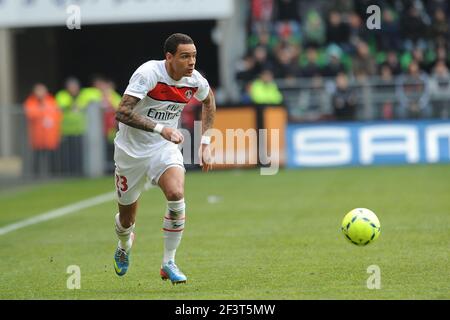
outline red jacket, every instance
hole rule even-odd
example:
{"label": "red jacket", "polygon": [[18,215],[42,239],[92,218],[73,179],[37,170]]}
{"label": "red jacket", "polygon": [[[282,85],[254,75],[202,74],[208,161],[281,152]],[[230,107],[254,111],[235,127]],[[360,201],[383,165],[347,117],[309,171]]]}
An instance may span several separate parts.
{"label": "red jacket", "polygon": [[41,102],[34,95],[30,95],[24,103],[25,112],[28,122],[28,132],[30,144],[33,150],[54,150],[58,148],[61,136],[61,129],[60,131],[62,116],[60,109],[59,109],[55,100],[51,95],[47,95]]}

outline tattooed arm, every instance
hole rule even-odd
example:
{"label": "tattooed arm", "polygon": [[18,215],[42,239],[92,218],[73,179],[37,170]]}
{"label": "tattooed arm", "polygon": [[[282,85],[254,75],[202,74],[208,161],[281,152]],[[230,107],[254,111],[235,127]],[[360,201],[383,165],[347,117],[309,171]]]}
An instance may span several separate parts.
{"label": "tattooed arm", "polygon": [[122,98],[121,103],[120,101],[119,107],[116,113],[116,120],[125,124],[132,127],[146,131],[153,132],[153,130],[156,125],[156,123],[145,116],[139,114],[134,111],[135,107],[140,100],[139,98],[125,94]]}
{"label": "tattooed arm", "polygon": [[[208,95],[204,101],[202,101],[203,105],[202,112],[202,134],[204,135],[207,130],[212,128],[214,123],[216,108],[215,99],[213,94],[210,89]],[[211,152],[208,144],[203,144],[202,142],[199,150],[199,154],[200,164],[205,172],[212,170],[212,165],[213,161],[211,156]]]}
{"label": "tattooed arm", "polygon": [[204,132],[212,128],[214,122],[216,109],[215,99],[213,94],[211,90],[210,90],[206,99],[202,101],[203,105],[202,112],[202,133],[206,133]]}
{"label": "tattooed arm", "polygon": [[[116,113],[116,120],[134,128],[135,128],[150,132],[154,132],[154,129],[157,123],[153,121],[146,116],[137,113],[134,109],[140,100],[139,98],[130,95],[124,94],[124,95],[119,105],[119,107]],[[166,140],[171,141],[177,144],[183,142],[184,138],[182,134],[176,129],[167,127],[163,127],[161,134]]]}

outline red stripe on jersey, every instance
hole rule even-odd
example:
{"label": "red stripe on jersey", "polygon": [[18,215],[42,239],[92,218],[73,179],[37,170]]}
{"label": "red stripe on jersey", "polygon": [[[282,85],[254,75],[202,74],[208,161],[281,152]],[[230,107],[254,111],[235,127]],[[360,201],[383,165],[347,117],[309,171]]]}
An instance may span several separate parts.
{"label": "red stripe on jersey", "polygon": [[151,98],[160,101],[168,101],[178,103],[187,103],[192,97],[198,89],[197,87],[181,87],[171,86],[167,84],[162,82],[158,82],[155,88],[148,92],[147,95]]}

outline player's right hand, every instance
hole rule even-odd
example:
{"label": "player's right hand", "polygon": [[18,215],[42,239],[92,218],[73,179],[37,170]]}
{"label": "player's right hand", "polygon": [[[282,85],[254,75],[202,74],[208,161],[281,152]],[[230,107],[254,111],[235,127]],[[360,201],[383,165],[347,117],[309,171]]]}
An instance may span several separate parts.
{"label": "player's right hand", "polygon": [[161,133],[162,136],[167,140],[172,142],[176,144],[180,144],[183,143],[184,139],[184,137],[182,133],[178,130],[177,129],[168,127],[164,127]]}
{"label": "player's right hand", "polygon": [[200,166],[202,167],[202,171],[205,172],[211,171],[213,167],[212,162],[212,157],[211,152],[210,145],[206,144],[201,144],[200,149],[199,147],[199,152]]}

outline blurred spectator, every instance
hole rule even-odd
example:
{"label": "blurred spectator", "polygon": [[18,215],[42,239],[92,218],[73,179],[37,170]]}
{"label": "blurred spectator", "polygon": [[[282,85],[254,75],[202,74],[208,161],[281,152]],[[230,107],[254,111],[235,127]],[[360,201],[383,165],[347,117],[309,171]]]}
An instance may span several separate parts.
{"label": "blurred spectator", "polygon": [[327,27],[326,34],[327,42],[331,44],[332,43],[339,45],[346,52],[350,51],[349,41],[350,31],[349,26],[342,21],[342,17],[340,13],[333,10],[329,12],[327,23]]}
{"label": "blurred spectator", "polygon": [[307,12],[303,27],[304,31],[304,43],[308,46],[312,45],[317,46],[324,44],[326,37],[326,27],[320,14],[316,10],[312,9]]}
{"label": "blurred spectator", "polygon": [[355,76],[358,75],[365,74],[369,76],[372,76],[376,74],[376,62],[374,58],[371,54],[367,43],[361,40],[357,45],[357,51],[356,55],[353,60],[352,64],[353,68],[353,72]]}
{"label": "blurred spectator", "polygon": [[267,68],[271,68],[273,64],[272,59],[269,55],[268,51],[265,47],[259,46],[254,49],[253,53],[254,61],[255,61],[254,68],[252,72],[257,75],[259,75],[262,71],[263,70]]}
{"label": "blurred spectator", "polygon": [[276,19],[279,21],[286,21],[284,22],[290,21],[299,22],[300,20],[299,10],[298,5],[298,1],[296,0],[276,0]]}
{"label": "blurred spectator", "polygon": [[410,5],[405,14],[402,15],[401,24],[402,37],[404,40],[403,45],[405,50],[412,50],[413,48],[418,46],[422,48],[426,48],[426,41],[425,41],[427,30],[427,26],[425,23],[417,5],[414,3]]}
{"label": "blurred spectator", "polygon": [[424,2],[428,15],[432,17],[435,14],[436,10],[440,9],[443,10],[444,14],[448,17],[450,16],[450,4],[449,6],[448,0],[425,0]]}
{"label": "blurred spectator", "polygon": [[260,77],[253,82],[250,87],[250,96],[253,103],[260,104],[278,104],[282,103],[283,99],[282,95],[278,88],[277,84],[274,82],[272,70],[266,69],[261,72]]}
{"label": "blurred spectator", "polygon": [[448,102],[450,99],[450,74],[449,70],[447,66],[443,61],[439,61],[434,67],[430,81],[430,92],[435,100],[433,104],[433,116],[438,117],[445,119],[449,119],[450,106]]}
{"label": "blurred spectator", "polygon": [[439,46],[436,51],[436,58],[434,62],[433,67],[437,64],[437,63],[442,62],[450,69],[450,56],[447,52],[449,51],[443,46]]}
{"label": "blurred spectator", "polygon": [[426,61],[425,56],[424,50],[422,48],[418,47],[417,47],[413,49],[412,54],[412,58],[417,64],[418,62],[419,68],[420,70],[428,72],[430,71],[430,64]]}
{"label": "blurred spectator", "polygon": [[299,71],[297,61],[297,49],[288,45],[279,48],[276,52],[276,58],[273,70],[275,78],[279,79],[280,78],[285,78],[289,76],[299,76]]}
{"label": "blurred spectator", "polygon": [[345,68],[341,61],[342,51],[337,45],[330,45],[327,51],[328,56],[329,60],[323,71],[323,75],[326,77],[331,77],[335,78],[338,73],[345,73]]}
{"label": "blurred spectator", "polygon": [[48,93],[48,90],[44,84],[38,83],[33,87],[33,91],[24,103],[25,113],[28,124],[28,128],[29,142],[32,149],[32,171],[34,176],[48,176],[55,165],[55,154],[60,144],[61,134],[60,130],[62,117],[59,109],[53,96]]}
{"label": "blurred spectator", "polygon": [[237,62],[236,67],[236,78],[239,82],[240,94],[240,101],[243,103],[250,103],[250,99],[248,93],[248,85],[258,76],[255,72],[255,60],[252,54],[247,54],[244,58]]}
{"label": "blurred spectator", "polygon": [[275,16],[276,20],[275,25],[275,29],[280,39],[286,41],[290,43],[294,43],[299,44],[301,36],[300,23],[300,17],[298,7],[298,0],[276,0],[276,12]]}
{"label": "blurred spectator", "polygon": [[107,157],[112,158],[111,149],[111,145],[117,130],[117,124],[115,118],[115,111],[121,99],[120,95],[114,90],[114,84],[109,80],[99,75],[94,75],[92,82],[92,87],[81,88],[78,80],[74,78],[70,78],[66,81],[65,88],[57,93],[56,98],[59,106],[63,112],[63,141],[61,149],[63,172],[72,175],[79,175],[83,174],[83,141],[87,128],[87,108],[92,104],[96,102],[101,109],[103,117],[103,130],[106,143]]}
{"label": "blurred spectator", "polygon": [[273,59],[274,63],[276,63],[277,56],[281,52],[279,51],[284,50],[288,52],[292,59],[294,59],[298,60],[299,57],[302,50],[302,47],[297,43],[291,42],[285,39],[281,39],[273,49],[274,56]]}
{"label": "blurred spectator", "polygon": [[380,67],[380,76],[379,83],[377,83],[376,88],[378,95],[380,98],[376,103],[377,108],[375,116],[376,119],[390,120],[394,119],[395,93],[395,84],[393,71],[388,63],[383,63]]}
{"label": "blurred spectator", "polygon": [[321,67],[318,62],[318,53],[316,48],[312,46],[311,46],[306,49],[306,64],[301,67],[301,76],[304,77],[322,76],[322,71]]}
{"label": "blurred spectator", "polygon": [[87,128],[86,109],[88,105],[82,95],[79,81],[75,78],[68,78],[65,83],[65,88],[56,93],[56,101],[63,114],[62,127],[62,141],[60,151],[60,159],[63,173],[68,174],[73,174],[78,175],[82,174],[83,162],[82,153],[83,155],[83,136]]}
{"label": "blurred spectator", "polygon": [[252,54],[247,54],[244,58],[238,61],[236,65],[236,79],[243,82],[243,84],[245,84],[253,80],[257,75],[255,72],[255,59]]}
{"label": "blurred spectator", "polygon": [[105,146],[106,150],[105,154],[107,162],[111,163],[111,166],[106,169],[113,170],[112,162],[114,155],[114,139],[118,129],[118,124],[115,118],[116,111],[118,108],[122,97],[115,91],[115,84],[109,79],[99,75],[93,77],[92,101],[98,102],[102,112],[103,120],[103,132],[105,140]]}
{"label": "blurred spectator", "polygon": [[432,25],[431,26],[431,36],[434,41],[439,44],[446,47],[449,43],[450,34],[449,27],[448,17],[446,17],[444,10],[441,8],[437,8],[434,12]]}
{"label": "blurred spectator", "polygon": [[269,30],[270,26],[270,22],[272,21],[273,15],[274,4],[274,0],[251,0],[251,17],[252,27],[254,31],[262,29]]}
{"label": "blurred spectator", "polygon": [[391,50],[387,52],[386,63],[388,65],[392,72],[394,76],[400,75],[402,71],[400,63],[398,59],[397,52],[393,50]]}
{"label": "blurred spectator", "polygon": [[387,85],[388,83],[392,83],[392,82],[394,79],[394,75],[392,70],[389,64],[387,63],[383,63],[380,67],[380,78],[382,82],[383,83]]}
{"label": "blurred spectator", "polygon": [[290,119],[295,121],[314,120],[320,120],[323,114],[331,113],[323,108],[328,105],[329,105],[328,101],[329,97],[324,90],[324,82],[322,76],[315,76],[311,79],[310,86],[302,88],[299,92],[298,100],[292,107],[289,111]]}
{"label": "blurred spectator", "polygon": [[347,75],[344,73],[339,73],[336,77],[336,90],[332,97],[332,104],[334,115],[336,120],[349,121],[355,120],[356,112],[356,107],[357,103],[356,96],[353,90],[349,86]]}
{"label": "blurred spectator", "polygon": [[385,8],[387,9],[382,10],[382,19],[381,24],[383,29],[376,33],[378,46],[380,50],[397,50],[401,49],[401,35],[399,23],[394,11],[389,8]]}
{"label": "blurred spectator", "polygon": [[431,109],[429,103],[430,94],[428,77],[425,73],[421,71],[417,62],[413,61],[409,66],[408,70],[408,74],[399,77],[396,90],[400,105],[399,107],[398,114],[401,119],[410,118],[417,118],[422,117],[429,118],[431,115]]}
{"label": "blurred spectator", "polygon": [[115,115],[121,100],[121,96],[115,91],[115,86],[114,82],[109,79],[98,77],[93,82],[94,87],[100,91],[100,100],[99,100],[103,115],[103,131],[105,137],[109,143],[113,143],[118,127],[118,125],[115,119]]}
{"label": "blurred spectator", "polygon": [[252,50],[259,46],[263,47],[268,51],[272,50],[278,40],[275,37],[271,36],[270,32],[266,30],[259,30],[258,32],[254,33],[252,33],[249,37],[248,43],[249,45],[249,49]]}
{"label": "blurred spectator", "polygon": [[250,104],[252,103],[251,92],[251,86],[253,81],[246,84],[245,85],[241,91],[240,96],[240,103],[245,104]]}
{"label": "blurred spectator", "polygon": [[[368,37],[368,30],[364,24],[363,26],[363,22],[360,16],[354,12],[350,12],[348,16],[349,34],[349,42],[351,45],[351,51],[349,52],[353,53],[358,43],[362,40],[366,41]],[[371,33],[375,32],[371,30]]]}
{"label": "blurred spectator", "polygon": [[284,42],[299,45],[301,40],[300,25],[296,22],[288,21],[290,22],[277,22],[275,26],[276,33],[279,40]]}

